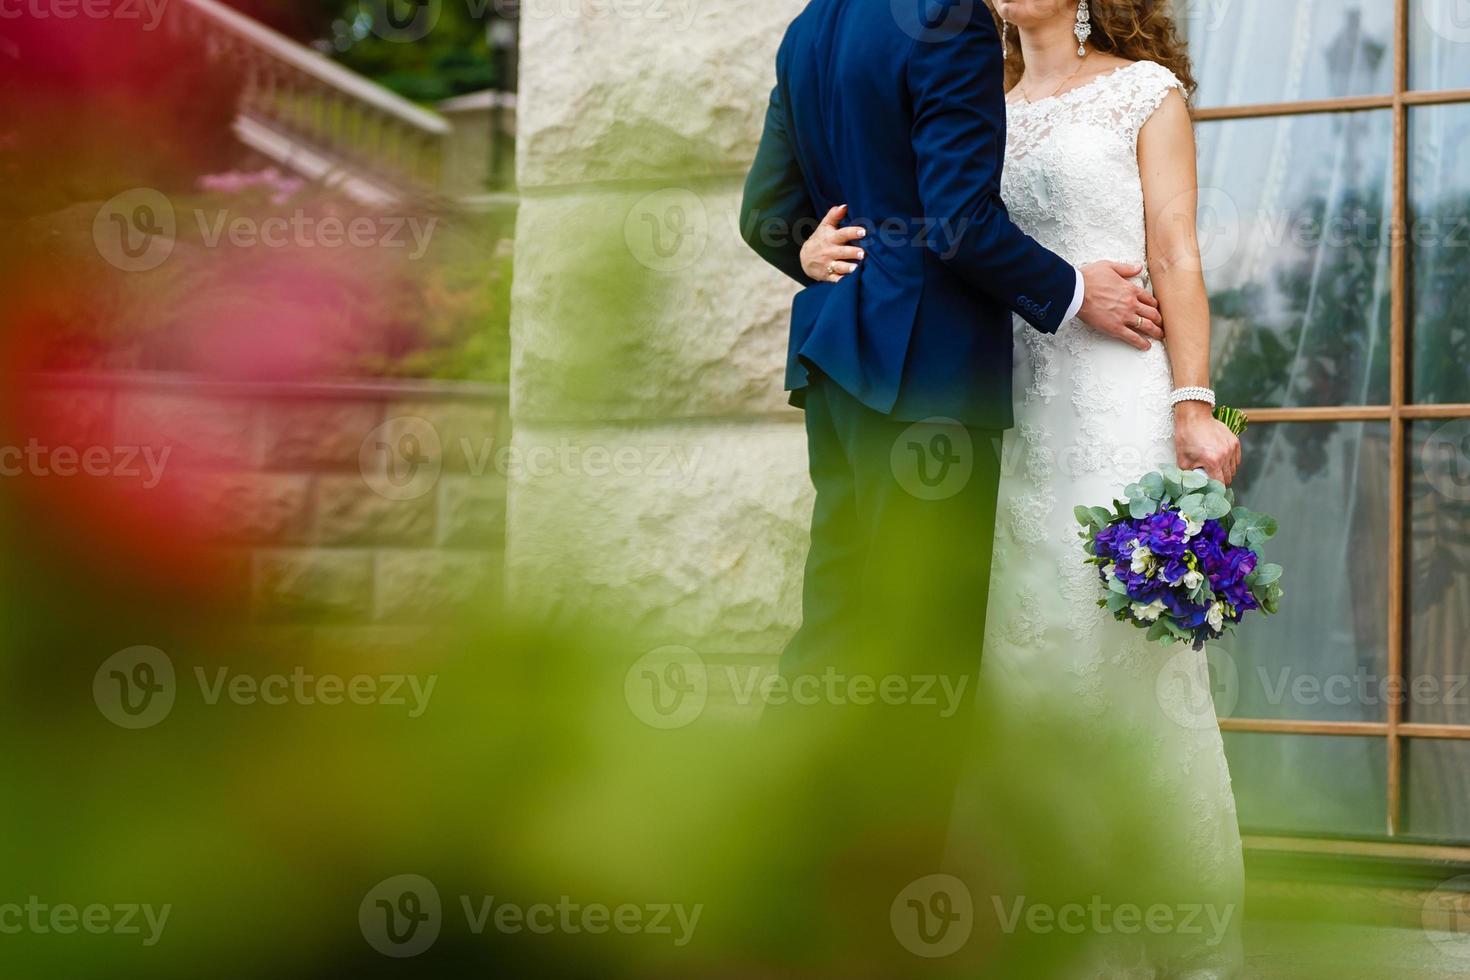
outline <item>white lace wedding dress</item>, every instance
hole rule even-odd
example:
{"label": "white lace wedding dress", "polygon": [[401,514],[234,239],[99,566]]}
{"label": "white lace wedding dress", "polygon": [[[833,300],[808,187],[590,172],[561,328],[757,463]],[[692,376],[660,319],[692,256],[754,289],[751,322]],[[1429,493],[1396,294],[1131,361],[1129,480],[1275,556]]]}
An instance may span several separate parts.
{"label": "white lace wedding dress", "polygon": [[[1144,632],[1118,622],[1094,603],[1100,594],[1094,566],[1084,564],[1074,506],[1107,505],[1143,473],[1173,461],[1170,369],[1162,343],[1143,353],[1072,320],[1047,337],[1017,318],[1014,386],[1015,428],[1006,435],[992,586],[979,693],[986,747],[977,777],[962,791],[953,840],[1005,809],[1013,839],[993,844],[1008,851],[1009,887],[1025,894],[1021,906],[1100,902],[1111,911],[1088,916],[1081,933],[1052,927],[1067,946],[1064,965],[1053,963],[1045,975],[1056,978],[1224,978],[1239,972],[1242,867],[1235,806],[1220,734],[1209,697],[1204,653],[1144,642]],[[1051,99],[1011,104],[1002,193],[1013,220],[1028,234],[1078,267],[1099,260],[1142,263],[1146,260],[1143,200],[1136,149],[1139,130],[1179,81],[1161,65],[1139,61]],[[975,896],[976,915],[1013,916],[1016,895]],[[1155,904],[1164,907],[1152,924],[1133,930],[1131,906],[1145,914]]]}

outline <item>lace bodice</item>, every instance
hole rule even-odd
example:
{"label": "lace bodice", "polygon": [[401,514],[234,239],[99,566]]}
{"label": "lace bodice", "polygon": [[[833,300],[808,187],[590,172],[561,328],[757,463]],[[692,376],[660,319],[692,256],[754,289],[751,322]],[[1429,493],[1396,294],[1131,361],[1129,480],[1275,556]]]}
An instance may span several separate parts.
{"label": "lace bodice", "polygon": [[1137,134],[1172,89],[1183,87],[1175,75],[1159,64],[1145,61],[1128,64],[1064,94],[1037,102],[1015,101],[1007,104],[1008,138],[1001,194],[1017,226],[1076,266],[1100,260],[1145,262],[1146,257],[1141,184],[1137,161]]}

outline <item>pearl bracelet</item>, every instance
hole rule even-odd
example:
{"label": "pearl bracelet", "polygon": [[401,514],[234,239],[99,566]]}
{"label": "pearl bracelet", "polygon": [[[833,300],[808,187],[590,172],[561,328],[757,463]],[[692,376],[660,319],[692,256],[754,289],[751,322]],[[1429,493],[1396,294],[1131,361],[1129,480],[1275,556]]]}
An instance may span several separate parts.
{"label": "pearl bracelet", "polygon": [[1177,389],[1171,394],[1171,408],[1185,401],[1198,401],[1206,403],[1214,408],[1216,404],[1216,397],[1213,390],[1205,387],[1190,386]]}

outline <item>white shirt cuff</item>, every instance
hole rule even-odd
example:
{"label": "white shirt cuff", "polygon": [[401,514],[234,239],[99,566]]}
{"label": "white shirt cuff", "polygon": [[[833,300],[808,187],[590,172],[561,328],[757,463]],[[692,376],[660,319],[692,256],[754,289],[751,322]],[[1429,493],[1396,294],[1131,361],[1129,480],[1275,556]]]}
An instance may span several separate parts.
{"label": "white shirt cuff", "polygon": [[1085,284],[1082,272],[1079,268],[1076,272],[1076,284],[1074,297],[1064,317],[1063,322],[1070,321],[1077,316],[1084,302],[1085,296]]}

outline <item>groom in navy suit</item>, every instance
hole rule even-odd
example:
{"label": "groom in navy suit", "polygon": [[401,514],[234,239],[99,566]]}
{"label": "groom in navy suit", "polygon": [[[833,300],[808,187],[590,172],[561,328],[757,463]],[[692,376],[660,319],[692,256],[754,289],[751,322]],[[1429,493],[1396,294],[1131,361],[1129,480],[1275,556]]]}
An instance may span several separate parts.
{"label": "groom in navy suit", "polygon": [[[803,625],[782,656],[781,674],[796,689],[803,679],[837,677],[835,691],[856,676],[908,680],[911,697],[859,706],[855,698],[826,695],[827,716],[852,721],[854,768],[824,767],[830,814],[901,800],[912,860],[937,860],[968,725],[963,704],[946,716],[913,693],[929,676],[971,699],[980,662],[1003,430],[1011,426],[1012,313],[1046,334],[1078,314],[1093,328],[1138,346],[1159,335],[1153,301],[1124,276],[1141,272],[1104,262],[1078,270],[1017,229],[999,196],[1006,133],[1001,39],[983,0],[813,0],[791,25],[777,56],[777,79],[742,207],[742,236],[764,259],[805,287],[794,302],[786,376],[793,403],[804,408],[816,498],[803,593]],[[815,282],[802,268],[801,246],[832,207],[846,204],[850,222],[866,227],[863,262],[837,284]]]}

